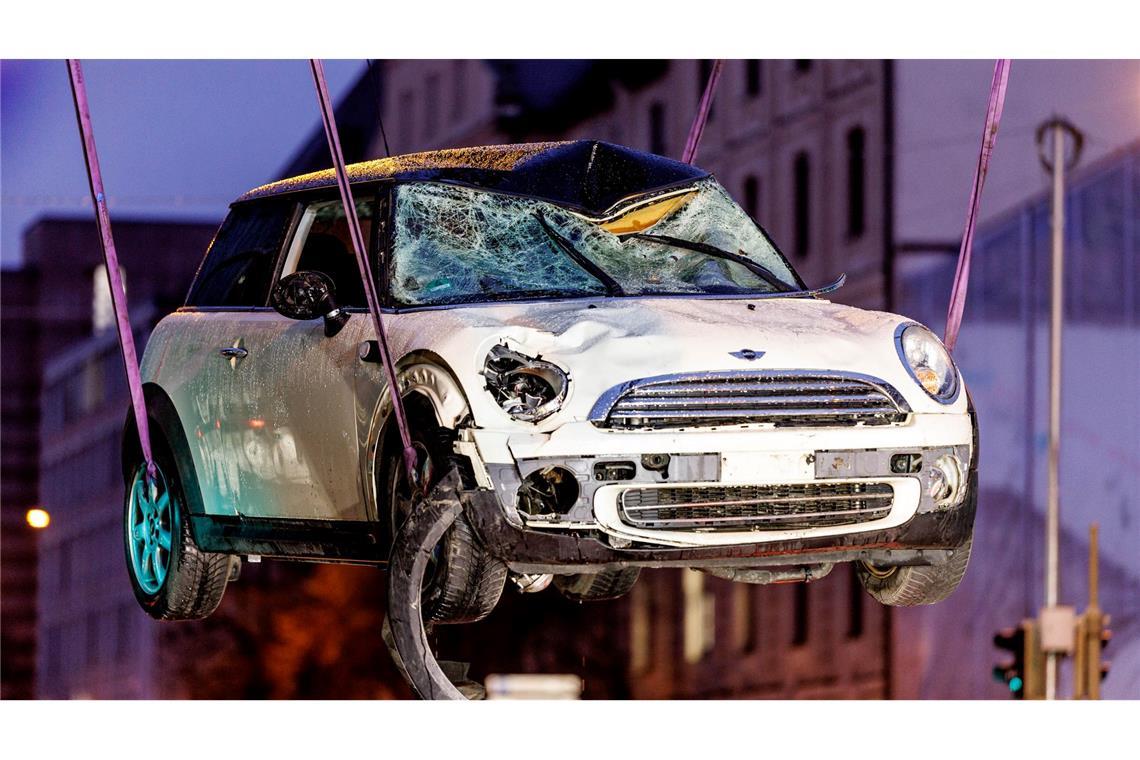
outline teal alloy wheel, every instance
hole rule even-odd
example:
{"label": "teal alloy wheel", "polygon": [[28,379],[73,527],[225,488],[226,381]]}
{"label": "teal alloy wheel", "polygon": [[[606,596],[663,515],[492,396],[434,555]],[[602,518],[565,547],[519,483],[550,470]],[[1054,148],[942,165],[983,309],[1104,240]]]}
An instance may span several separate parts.
{"label": "teal alloy wheel", "polygon": [[156,463],[153,476],[148,475],[146,465],[142,464],[135,472],[130,487],[126,522],[128,553],[132,573],[140,588],[148,595],[155,595],[161,590],[169,572],[172,554],[172,544],[177,526],[176,511],[180,506],[172,495],[161,469]]}

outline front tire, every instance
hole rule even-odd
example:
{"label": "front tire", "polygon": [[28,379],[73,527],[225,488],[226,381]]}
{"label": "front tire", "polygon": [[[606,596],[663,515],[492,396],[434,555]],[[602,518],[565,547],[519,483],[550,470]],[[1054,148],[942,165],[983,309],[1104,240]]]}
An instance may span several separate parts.
{"label": "front tire", "polygon": [[911,606],[930,605],[944,600],[957,589],[965,575],[971,553],[972,536],[944,563],[939,565],[879,567],[863,561],[857,563],[856,571],[865,590],[880,603],[890,606]]}
{"label": "front tire", "polygon": [[[466,516],[461,511],[451,527],[447,530],[433,549],[425,575],[421,599],[424,622],[447,624],[476,622],[490,614],[500,599],[507,577],[507,566],[487,552],[479,542]],[[420,458],[420,477],[427,482],[432,499],[460,500],[452,483],[445,477],[453,468],[445,446],[439,445],[442,435],[431,439],[415,428],[412,433],[414,446]],[[393,522],[393,534],[397,535],[409,515],[420,506],[424,496],[409,489],[401,452],[398,445],[388,447],[386,474]]]}
{"label": "front tire", "polygon": [[186,502],[177,467],[160,439],[156,439],[154,476],[148,475],[145,462],[138,463],[128,484],[124,502],[124,543],[128,576],[137,601],[150,616],[160,620],[188,620],[205,618],[219,606],[237,557],[201,551],[194,542],[186,516]]}

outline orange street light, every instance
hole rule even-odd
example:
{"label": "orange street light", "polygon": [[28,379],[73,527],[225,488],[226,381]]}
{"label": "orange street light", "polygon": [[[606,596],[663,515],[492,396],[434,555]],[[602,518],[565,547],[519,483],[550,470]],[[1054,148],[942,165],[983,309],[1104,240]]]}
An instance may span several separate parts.
{"label": "orange street light", "polygon": [[49,526],[51,521],[50,515],[46,510],[37,507],[29,509],[26,513],[26,521],[29,526],[35,529],[43,529]]}

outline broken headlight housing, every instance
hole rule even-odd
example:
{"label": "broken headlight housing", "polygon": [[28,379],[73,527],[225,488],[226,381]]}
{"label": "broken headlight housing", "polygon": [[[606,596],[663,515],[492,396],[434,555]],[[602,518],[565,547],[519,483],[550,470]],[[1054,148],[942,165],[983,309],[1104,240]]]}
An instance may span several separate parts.
{"label": "broken headlight housing", "polygon": [[502,344],[493,347],[486,357],[482,374],[486,381],[486,388],[505,412],[514,419],[527,422],[538,422],[559,410],[566,396],[569,380],[565,372],[559,367],[538,357],[533,358],[511,350]]}
{"label": "broken headlight housing", "polygon": [[938,338],[928,329],[920,325],[912,323],[900,327],[896,334],[896,346],[901,359],[914,380],[930,396],[941,403],[951,403],[957,396],[959,388],[957,370],[949,353]]}

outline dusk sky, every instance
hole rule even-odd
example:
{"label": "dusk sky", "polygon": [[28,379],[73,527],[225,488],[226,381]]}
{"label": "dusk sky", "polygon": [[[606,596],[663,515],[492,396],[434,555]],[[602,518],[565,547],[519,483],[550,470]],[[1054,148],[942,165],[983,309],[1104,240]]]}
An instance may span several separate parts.
{"label": "dusk sky", "polygon": [[[246,190],[276,177],[304,140],[320,123],[311,73],[305,60],[179,61],[88,61],[84,62],[95,134],[112,216],[179,218],[220,221],[229,202]],[[35,218],[48,213],[72,216],[90,214],[90,198],[66,69],[63,60],[0,61],[0,184],[2,191],[0,262],[6,267],[20,263],[22,231]],[[359,60],[326,61],[326,72],[332,97],[339,100],[367,64]]]}

